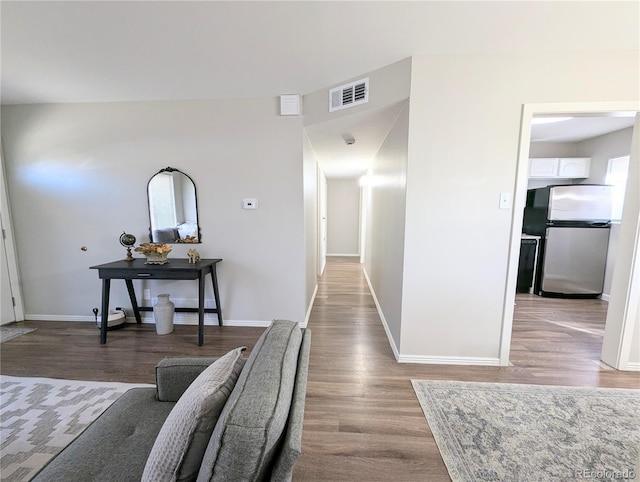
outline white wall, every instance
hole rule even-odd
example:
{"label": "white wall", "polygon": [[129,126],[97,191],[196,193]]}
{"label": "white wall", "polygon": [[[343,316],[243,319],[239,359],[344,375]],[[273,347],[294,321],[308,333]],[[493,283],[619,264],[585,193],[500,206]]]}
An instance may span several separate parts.
{"label": "white wall", "polygon": [[360,207],[360,188],[358,179],[327,179],[327,255],[344,255],[353,256],[359,254],[359,229]]}
{"label": "white wall", "polygon": [[318,223],[318,167],[316,157],[307,135],[306,132],[303,132],[303,143],[304,221],[305,253],[305,304],[307,308],[307,312],[306,319],[309,316],[317,286],[319,238]]}
{"label": "white wall", "polygon": [[578,157],[576,153],[577,146],[577,142],[531,142],[529,149],[529,157],[534,158],[559,157]]}
{"label": "white wall", "polygon": [[389,133],[374,160],[368,175],[368,208],[366,229],[365,264],[365,271],[373,292],[384,325],[396,356],[399,352],[401,331],[403,322],[401,308],[402,304],[403,266],[404,254],[407,166],[407,154],[409,123],[409,106],[407,101],[396,122]]}
{"label": "white wall", "polygon": [[499,193],[514,191],[522,105],[528,103],[583,102],[638,100],[639,68],[637,51],[554,53],[535,55],[450,55],[413,57],[407,177],[407,200],[400,360],[448,363],[498,364],[503,313],[507,308],[506,278],[513,212],[499,209]]}
{"label": "white wall", "polygon": [[[140,243],[148,238],[148,221],[146,187],[148,179],[160,169],[171,165],[189,174],[196,183],[203,244],[196,246],[204,258],[224,258],[218,269],[224,319],[237,324],[267,323],[274,318],[287,318],[303,322],[309,293],[305,276],[305,205],[303,201],[302,118],[277,115],[278,98],[240,100],[151,102],[2,106],[2,133],[26,315],[30,319],[93,319],[92,308],[100,306],[101,283],[91,266],[125,257],[117,238],[124,231],[133,233]],[[197,287],[189,282],[139,281],[136,289],[149,288],[153,297],[162,292],[170,292],[173,298],[195,303]],[[130,306],[123,282],[112,282],[112,306]],[[241,210],[241,199],[249,197],[257,198],[260,206],[254,211]],[[184,257],[189,246],[175,245],[171,256]],[[206,298],[214,298],[208,284]]]}
{"label": "white wall", "polygon": [[633,128],[627,128],[577,143],[576,148],[576,157],[591,157],[590,174],[588,178],[580,182],[599,184],[605,182],[606,178],[608,163],[609,159],[629,155],[631,147]]}

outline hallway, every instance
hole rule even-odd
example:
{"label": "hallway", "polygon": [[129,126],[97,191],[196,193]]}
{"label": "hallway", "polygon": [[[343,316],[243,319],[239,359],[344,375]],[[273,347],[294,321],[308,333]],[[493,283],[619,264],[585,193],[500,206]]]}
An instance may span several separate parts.
{"label": "hallway", "polygon": [[303,453],[294,472],[295,480],[370,481],[448,481],[448,475],[404,369],[395,360],[357,257],[329,257],[308,325],[313,334],[303,436]]}
{"label": "hallway", "polygon": [[[601,338],[594,334],[547,322],[540,322],[541,318],[562,320],[566,300],[554,301],[545,309],[536,304],[541,298],[519,297],[514,326],[512,355],[515,367],[491,367],[398,364],[395,360],[360,265],[355,257],[329,257],[308,325],[313,334],[303,438],[303,454],[296,467],[294,480],[307,481],[450,481],[449,477],[410,383],[411,378],[495,382],[640,388],[640,374],[624,373],[602,368],[597,362]],[[590,330],[597,330],[597,319],[607,309],[599,299],[585,305],[583,319],[590,319]]]}

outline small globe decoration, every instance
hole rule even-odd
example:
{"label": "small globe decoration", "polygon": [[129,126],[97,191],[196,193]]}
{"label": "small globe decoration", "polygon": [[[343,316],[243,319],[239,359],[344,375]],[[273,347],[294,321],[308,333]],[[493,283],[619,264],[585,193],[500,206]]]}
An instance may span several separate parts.
{"label": "small globe decoration", "polygon": [[127,256],[126,260],[131,261],[134,259],[131,251],[131,247],[135,245],[136,241],[136,237],[123,231],[123,232],[120,236],[119,241],[121,245],[127,249]]}

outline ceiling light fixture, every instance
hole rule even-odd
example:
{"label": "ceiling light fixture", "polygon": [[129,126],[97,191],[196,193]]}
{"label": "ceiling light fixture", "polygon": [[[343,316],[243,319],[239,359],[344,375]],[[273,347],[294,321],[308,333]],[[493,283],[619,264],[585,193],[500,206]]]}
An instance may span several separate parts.
{"label": "ceiling light fixture", "polygon": [[345,140],[345,144],[348,146],[355,144],[356,140],[353,138],[348,138],[346,139]]}

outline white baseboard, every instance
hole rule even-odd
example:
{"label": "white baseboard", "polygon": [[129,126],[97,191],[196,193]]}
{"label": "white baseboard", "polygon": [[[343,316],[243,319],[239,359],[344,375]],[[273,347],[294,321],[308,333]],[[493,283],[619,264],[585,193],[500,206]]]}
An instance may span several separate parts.
{"label": "white baseboard", "polygon": [[[24,319],[36,321],[64,321],[95,322],[95,317],[93,314],[89,315],[47,315],[27,314]],[[224,310],[223,313],[223,326],[267,327],[271,324],[271,320],[266,321],[262,320],[228,320],[224,318]],[[174,324],[181,325],[198,325],[198,314],[195,312],[176,312],[174,316]],[[175,303],[176,307],[198,308],[198,299],[170,298],[171,301]],[[204,325],[218,326],[217,313],[205,313],[204,318]],[[123,308],[127,316],[126,323],[136,323],[132,308],[124,304]],[[145,311],[140,313],[143,323],[155,323],[152,312]],[[150,300],[145,300],[138,306],[145,307],[151,307],[157,302],[157,298],[155,297]],[[205,299],[204,304],[205,308],[215,308],[215,300],[211,299]]]}
{"label": "white baseboard", "polygon": [[426,364],[449,365],[492,366],[500,366],[500,362],[499,358],[466,357],[433,356],[401,355],[397,362],[402,363]]}
{"label": "white baseboard", "polygon": [[[26,314],[24,319],[34,321],[60,321],[83,322],[95,322],[95,318],[93,315],[89,316],[46,315]],[[223,319],[223,326],[267,327],[271,324],[271,320],[266,321],[262,320],[229,320]],[[179,325],[198,325],[197,313],[175,313],[174,318],[174,324]],[[205,313],[204,325],[209,326],[218,326],[217,315],[210,313]],[[141,317],[142,323],[147,324],[151,324],[155,323],[153,315],[142,312]],[[131,316],[127,316],[126,323],[136,324],[135,317]]]}
{"label": "white baseboard", "polygon": [[599,360],[599,361],[595,362],[599,367],[607,370],[630,371],[640,371],[640,362],[628,362],[625,369],[618,368],[603,361]]}
{"label": "white baseboard", "polygon": [[310,317],[311,313],[315,300],[318,290],[318,284],[316,283],[308,308],[306,313],[304,323],[300,325],[302,328],[306,328],[308,324]]}
{"label": "white baseboard", "polygon": [[371,294],[374,300],[375,305],[379,316],[391,347],[396,361],[399,361],[399,352],[389,328],[389,327],[374,290],[368,275],[366,269],[363,268],[363,272],[369,288]]}
{"label": "white baseboard", "polygon": [[[271,320],[267,321],[257,320],[229,320],[223,319],[223,326],[263,327],[267,327],[271,324]],[[198,324],[197,313],[175,313],[174,318],[174,325],[186,325],[197,326]],[[218,326],[217,316],[214,314],[205,314],[204,325],[207,326]],[[141,313],[142,323],[145,324],[154,324],[155,321],[152,315],[145,316]],[[136,323],[135,318],[133,317],[127,317],[127,323]]]}
{"label": "white baseboard", "polygon": [[60,321],[83,322],[95,322],[95,317],[92,315],[88,316],[80,315],[47,315],[25,314],[25,320],[32,321]]}
{"label": "white baseboard", "polygon": [[627,362],[627,367],[625,371],[640,371],[640,362],[629,362],[628,364]]}
{"label": "white baseboard", "polygon": [[364,275],[375,303],[379,315],[386,333],[396,361],[400,363],[428,364],[457,365],[499,366],[500,366],[500,358],[464,357],[432,356],[400,355],[389,328],[368,275],[365,268],[363,269]]}
{"label": "white baseboard", "polygon": [[601,300],[609,302],[610,300],[610,295],[605,293],[602,293],[601,296]]}

